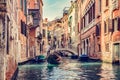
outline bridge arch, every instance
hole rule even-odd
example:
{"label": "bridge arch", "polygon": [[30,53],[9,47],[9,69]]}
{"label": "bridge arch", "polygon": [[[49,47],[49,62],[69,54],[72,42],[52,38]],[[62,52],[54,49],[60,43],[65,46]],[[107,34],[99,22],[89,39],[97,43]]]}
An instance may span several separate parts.
{"label": "bridge arch", "polygon": [[78,53],[73,50],[68,48],[59,48],[54,51],[56,51],[60,52],[58,51],[69,52],[65,54],[78,55],[76,54]]}

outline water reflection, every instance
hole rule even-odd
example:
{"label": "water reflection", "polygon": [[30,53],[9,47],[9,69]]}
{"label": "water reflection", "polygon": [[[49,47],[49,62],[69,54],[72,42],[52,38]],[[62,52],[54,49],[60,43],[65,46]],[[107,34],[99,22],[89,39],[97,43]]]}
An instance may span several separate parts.
{"label": "water reflection", "polygon": [[103,64],[95,62],[84,63],[80,63],[80,62],[74,60],[66,59],[63,64],[57,65],[53,65],[45,63],[41,64],[31,64],[20,66],[19,67],[19,71],[18,75],[17,80],[120,80],[120,67],[116,65],[106,64],[105,63]]}

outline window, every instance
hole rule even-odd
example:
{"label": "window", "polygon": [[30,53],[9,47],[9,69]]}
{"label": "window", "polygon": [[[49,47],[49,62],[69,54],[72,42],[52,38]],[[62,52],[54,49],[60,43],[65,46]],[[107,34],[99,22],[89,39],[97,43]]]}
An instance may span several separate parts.
{"label": "window", "polygon": [[89,15],[90,14],[89,20],[91,20],[89,22],[93,21],[92,20],[92,8],[90,8],[89,13],[90,11]]}
{"label": "window", "polygon": [[93,4],[92,5],[83,17],[82,22],[82,26],[85,27],[95,18],[95,3]]}
{"label": "window", "polygon": [[95,4],[93,4],[92,9],[92,13],[93,11],[92,16],[93,14],[92,19],[96,18],[95,17]]}
{"label": "window", "polygon": [[43,29],[43,37],[47,37],[45,35],[45,29]]}
{"label": "window", "polygon": [[81,23],[81,28],[82,30],[85,26],[85,17],[83,17]]}
{"label": "window", "polygon": [[84,46],[83,48],[84,48],[85,51],[85,39],[84,41],[83,47]]}
{"label": "window", "polygon": [[107,25],[105,21],[104,24],[104,33],[107,33]]}
{"label": "window", "polygon": [[106,6],[109,6],[109,0],[106,0]]}
{"label": "window", "polygon": [[25,21],[24,23],[21,19],[21,33],[26,36],[26,32],[27,32]]}
{"label": "window", "polygon": [[85,16],[85,27],[86,27],[88,23],[87,22],[87,13]]}
{"label": "window", "polygon": [[87,13],[85,18],[86,22],[85,24],[88,25],[89,23],[89,13]]}
{"label": "window", "polygon": [[8,16],[7,19],[7,47],[6,45],[7,54],[9,54],[9,32],[10,24],[10,20]]}
{"label": "window", "polygon": [[89,24],[95,17],[95,2],[91,7],[87,13],[88,20],[87,21]]}
{"label": "window", "polygon": [[23,0],[20,0],[21,11],[22,9],[23,11]]}
{"label": "window", "polygon": [[116,31],[120,30],[120,18],[118,17],[113,20],[114,24],[113,23],[114,29],[114,31]]}
{"label": "window", "polygon": [[85,26],[85,17],[83,17],[83,29]]}
{"label": "window", "polygon": [[117,17],[115,20],[114,18],[114,31],[117,31],[118,23]]}
{"label": "window", "polygon": [[97,24],[96,27],[96,36],[100,36],[101,32],[101,24]]}
{"label": "window", "polygon": [[24,0],[23,4],[24,2],[24,8],[23,6],[24,10],[24,13],[26,16],[27,12],[27,5],[25,4],[27,4],[26,0]]}
{"label": "window", "polygon": [[102,45],[98,44],[98,51],[101,52],[101,46]]}
{"label": "window", "polygon": [[108,18],[105,22],[104,20],[104,33],[107,34],[108,32],[108,25],[109,21],[108,23],[109,19]]}
{"label": "window", "polygon": [[99,0],[99,8],[98,6],[99,9],[100,14],[101,12],[101,0]]}
{"label": "window", "polygon": [[83,29],[83,18],[81,18],[81,29]]}

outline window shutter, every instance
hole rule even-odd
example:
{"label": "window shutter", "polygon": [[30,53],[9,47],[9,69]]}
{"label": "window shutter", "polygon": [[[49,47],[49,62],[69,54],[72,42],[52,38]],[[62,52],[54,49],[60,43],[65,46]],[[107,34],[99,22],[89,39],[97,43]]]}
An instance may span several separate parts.
{"label": "window shutter", "polygon": [[83,17],[81,20],[81,30],[83,27]]}
{"label": "window shutter", "polygon": [[104,20],[104,33],[106,33],[106,22]]}
{"label": "window shutter", "polygon": [[23,35],[23,21],[21,19],[21,32]]}
{"label": "window shutter", "polygon": [[97,23],[96,28],[96,36],[99,36],[99,25]]}
{"label": "window shutter", "polygon": [[25,36],[25,23],[23,21],[23,33]]}
{"label": "window shutter", "polygon": [[27,35],[27,28],[26,27],[27,27],[25,23],[25,35],[26,37]]}
{"label": "window shutter", "polygon": [[114,22],[112,19],[108,19],[108,22],[109,32],[113,32],[113,31],[114,26],[113,28],[114,24],[113,26]]}
{"label": "window shutter", "polygon": [[117,18],[118,22],[118,29],[120,32],[120,18],[119,17]]}
{"label": "window shutter", "polygon": [[112,19],[112,29],[111,29],[113,33],[114,31],[114,19]]}

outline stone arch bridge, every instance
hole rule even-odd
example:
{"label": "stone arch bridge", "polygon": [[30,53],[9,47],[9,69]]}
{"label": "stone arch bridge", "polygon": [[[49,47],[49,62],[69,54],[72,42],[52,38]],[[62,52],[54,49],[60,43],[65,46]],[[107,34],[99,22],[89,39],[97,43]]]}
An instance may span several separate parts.
{"label": "stone arch bridge", "polygon": [[58,48],[53,51],[60,52],[58,51],[63,52],[65,52],[65,54],[72,55],[77,55],[79,54],[75,51],[71,49],[67,48]]}

